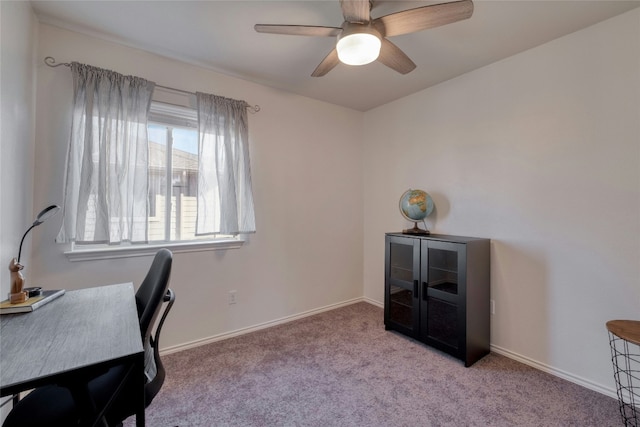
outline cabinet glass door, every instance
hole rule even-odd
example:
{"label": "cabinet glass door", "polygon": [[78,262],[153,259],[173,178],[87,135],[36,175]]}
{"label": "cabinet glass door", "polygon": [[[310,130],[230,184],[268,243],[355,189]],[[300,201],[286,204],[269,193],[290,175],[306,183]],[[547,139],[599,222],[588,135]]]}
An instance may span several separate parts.
{"label": "cabinet glass door", "polygon": [[413,291],[392,285],[391,284],[389,296],[389,307],[388,320],[399,324],[412,330],[413,326],[412,311],[413,312]]}
{"label": "cabinet glass door", "polygon": [[446,242],[423,241],[422,246],[423,257],[422,274],[424,294],[421,302],[425,315],[423,315],[421,336],[432,345],[442,348],[457,349],[459,345],[460,327],[463,323],[463,319],[460,319],[459,290],[465,288],[458,283],[463,283],[459,266],[464,265],[464,253],[458,244]]}
{"label": "cabinet glass door", "polygon": [[456,305],[430,296],[427,300],[427,310],[428,316],[426,332],[428,338],[433,339],[454,348],[458,348],[458,323],[457,319],[458,311]]}
{"label": "cabinet glass door", "polygon": [[417,279],[419,272],[419,242],[414,239],[396,238],[391,237],[387,239],[386,262],[387,270],[386,274],[385,293],[386,302],[385,307],[385,324],[412,335],[417,332],[419,324],[419,301],[416,294],[417,289]]}
{"label": "cabinet glass door", "polygon": [[406,244],[390,242],[390,249],[389,247],[390,255],[390,279],[393,281],[397,281],[409,283],[413,282],[414,271],[413,264],[413,243]]}
{"label": "cabinet glass door", "polygon": [[454,250],[448,250],[431,247],[428,248],[428,288],[454,295],[458,295],[458,253]]}

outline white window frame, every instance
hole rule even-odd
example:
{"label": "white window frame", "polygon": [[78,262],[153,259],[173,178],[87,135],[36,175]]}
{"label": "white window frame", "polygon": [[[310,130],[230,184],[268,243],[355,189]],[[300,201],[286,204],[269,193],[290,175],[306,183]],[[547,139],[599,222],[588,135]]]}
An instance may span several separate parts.
{"label": "white window frame", "polygon": [[[106,259],[123,258],[154,255],[160,248],[166,248],[175,253],[181,253],[235,249],[242,247],[246,240],[245,234],[234,236],[225,236],[217,238],[182,241],[172,241],[154,242],[139,244],[122,243],[117,245],[99,244],[91,245],[70,243],[70,250],[63,252],[70,262]],[[172,124],[178,126],[197,127],[197,113],[193,108],[157,101],[152,101],[149,122],[160,122],[164,124]]]}
{"label": "white window frame", "polygon": [[181,253],[220,250],[237,249],[243,246],[245,240],[243,236],[238,236],[231,238],[222,238],[209,240],[174,242],[169,242],[146,244],[121,244],[117,246],[103,245],[77,245],[72,242],[70,250],[64,252],[67,258],[71,261],[85,261],[105,259],[123,258],[154,255],[161,248],[166,248],[170,250],[174,253]]}

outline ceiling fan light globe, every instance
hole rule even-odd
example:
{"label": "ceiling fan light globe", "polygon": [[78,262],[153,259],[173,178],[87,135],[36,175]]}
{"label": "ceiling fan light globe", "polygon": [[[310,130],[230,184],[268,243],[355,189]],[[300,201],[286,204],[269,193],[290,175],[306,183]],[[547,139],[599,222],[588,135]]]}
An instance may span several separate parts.
{"label": "ceiling fan light globe", "polygon": [[348,65],[364,65],[375,61],[378,57],[380,52],[381,44],[380,38],[373,34],[367,33],[354,33],[342,37],[338,40],[336,48],[339,60]]}

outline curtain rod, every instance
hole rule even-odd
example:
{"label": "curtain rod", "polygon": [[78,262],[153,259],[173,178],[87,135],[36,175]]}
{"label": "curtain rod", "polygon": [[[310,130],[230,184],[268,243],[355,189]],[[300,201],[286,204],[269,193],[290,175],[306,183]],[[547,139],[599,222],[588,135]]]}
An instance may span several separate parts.
{"label": "curtain rod", "polygon": [[[71,67],[71,63],[56,63],[56,59],[50,56],[44,57],[44,62],[47,66],[55,68],[61,66]],[[188,91],[165,86],[156,84],[155,86],[160,88],[169,90],[189,95],[197,95],[193,92]],[[247,107],[254,113],[260,112],[260,106],[258,105],[251,106],[251,105],[247,103]]]}

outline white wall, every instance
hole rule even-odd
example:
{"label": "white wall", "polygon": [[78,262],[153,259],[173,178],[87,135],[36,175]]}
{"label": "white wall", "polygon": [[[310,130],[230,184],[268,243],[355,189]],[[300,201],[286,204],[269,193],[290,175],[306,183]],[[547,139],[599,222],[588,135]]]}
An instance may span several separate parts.
{"label": "white wall", "polygon": [[[37,25],[29,3],[2,1],[0,5],[0,97],[1,101],[0,120],[0,198],[2,202],[0,212],[0,299],[5,299],[10,290],[10,275],[7,268],[11,259],[18,256],[18,249],[22,235],[33,221],[33,167],[35,100],[35,79],[34,60]],[[30,260],[29,253],[30,243],[28,239],[24,244],[21,262],[28,265]],[[3,420],[10,405],[6,405],[0,412],[0,420]],[[25,272],[27,280],[31,277],[31,272],[28,268]]]}
{"label": "white wall", "polygon": [[408,227],[398,212],[397,199],[408,187],[421,188],[433,195],[437,211],[429,220],[431,229],[441,233],[491,238],[491,292],[497,310],[491,321],[491,340],[493,347],[591,387],[612,392],[613,378],[605,321],[618,318],[638,319],[640,300],[640,13],[638,9],[371,111],[365,114],[364,173],[365,191],[364,271],[365,297],[383,302],[383,234]]}
{"label": "white wall", "polygon": [[[36,188],[34,197],[37,204],[62,203],[64,164],[69,131],[72,84],[70,71],[67,67],[50,68],[42,64],[44,56],[52,56],[59,62],[77,61],[147,78],[159,84],[190,91],[210,92],[260,105],[262,111],[249,117],[251,161],[257,226],[257,233],[239,250],[175,254],[171,284],[177,295],[177,302],[163,332],[162,347],[170,347],[330,305],[362,297],[362,152],[361,145],[362,113],[282,92],[159,56],[46,25],[40,25],[39,30],[35,176]],[[63,254],[64,246],[53,243],[61,218],[55,224],[39,232],[38,251],[34,253],[34,280],[46,287],[71,289],[128,281],[139,285],[152,259],[148,257],[116,260],[69,262]],[[227,305],[228,290],[237,290],[237,305]]]}
{"label": "white wall", "polygon": [[[0,198],[2,205],[0,212],[0,279],[0,295],[6,296],[10,289],[10,276],[7,268],[11,259],[17,257],[21,237],[33,221],[32,195],[33,191],[33,166],[35,103],[35,72],[34,67],[37,24],[29,3],[25,2],[4,2],[0,3],[1,24],[0,29],[0,96],[1,100],[0,151]],[[26,239],[21,260],[26,266],[29,262],[29,254],[30,240]],[[28,280],[31,273],[28,268],[24,273]]]}

